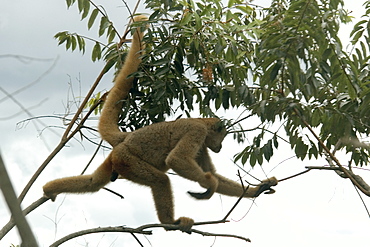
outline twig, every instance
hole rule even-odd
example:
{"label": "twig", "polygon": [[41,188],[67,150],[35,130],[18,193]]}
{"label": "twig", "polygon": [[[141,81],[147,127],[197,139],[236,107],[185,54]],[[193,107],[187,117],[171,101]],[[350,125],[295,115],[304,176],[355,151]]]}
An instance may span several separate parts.
{"label": "twig", "polygon": [[249,184],[247,187],[244,187],[244,185],[242,181],[242,178],[241,178],[239,170],[238,171],[238,175],[239,177],[243,188],[243,192],[241,196],[240,196],[232,207],[226,215],[224,216],[223,221],[227,222],[226,221],[226,220],[232,212],[240,202],[241,200],[242,199],[249,188]]}
{"label": "twig", "polygon": [[312,169],[308,169],[304,171],[288,177],[278,180],[278,182],[281,182],[295,177],[306,173],[310,171]]}
{"label": "twig", "polygon": [[136,236],[134,233],[131,233],[131,234],[135,240],[139,243],[141,247],[145,247],[144,246]]}
{"label": "twig", "polygon": [[326,170],[342,170],[338,167],[333,167],[329,166],[331,167],[325,166],[306,166],[305,168],[309,169],[313,169]]}
{"label": "twig", "polygon": [[96,156],[103,142],[103,140],[101,140],[94,153],[87,164],[83,170],[80,175],[83,175],[86,171],[90,165],[93,160]]}
{"label": "twig", "polygon": [[112,190],[105,187],[103,187],[103,189],[119,197],[121,198],[119,199],[124,199],[124,197],[120,194]]}
{"label": "twig", "polygon": [[194,229],[192,229],[192,232],[200,234],[204,236],[208,236],[229,237],[235,238],[243,240],[247,242],[251,242],[252,241],[248,238],[243,237],[241,236],[229,234],[220,234],[212,233],[201,231]]}
{"label": "twig", "polygon": [[306,170],[291,176],[278,180],[278,182],[281,182],[298,176],[306,173],[314,169],[325,170],[342,170],[338,167],[334,167],[320,166],[308,166],[304,167],[308,170]]}
{"label": "twig", "polygon": [[354,185],[353,185],[363,205],[366,211],[369,218],[370,218],[370,212],[361,194],[360,193],[358,188]]}

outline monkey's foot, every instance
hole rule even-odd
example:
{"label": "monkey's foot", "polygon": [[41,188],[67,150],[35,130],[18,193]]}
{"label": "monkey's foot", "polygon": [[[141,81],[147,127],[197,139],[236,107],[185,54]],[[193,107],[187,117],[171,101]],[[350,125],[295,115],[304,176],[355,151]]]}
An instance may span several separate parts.
{"label": "monkey's foot", "polygon": [[190,230],[194,224],[194,220],[190,218],[186,217],[181,217],[175,221],[174,224],[179,226],[179,230],[190,234],[191,232]]}

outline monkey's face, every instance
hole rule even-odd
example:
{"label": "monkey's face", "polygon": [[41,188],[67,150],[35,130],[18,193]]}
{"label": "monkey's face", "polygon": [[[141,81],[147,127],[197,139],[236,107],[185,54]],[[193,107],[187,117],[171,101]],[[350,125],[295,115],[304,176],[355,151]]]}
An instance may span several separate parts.
{"label": "monkey's face", "polygon": [[220,128],[210,130],[206,138],[205,142],[206,146],[214,152],[217,153],[221,150],[222,146],[222,142],[224,139],[227,133],[225,128],[223,127],[218,127]]}

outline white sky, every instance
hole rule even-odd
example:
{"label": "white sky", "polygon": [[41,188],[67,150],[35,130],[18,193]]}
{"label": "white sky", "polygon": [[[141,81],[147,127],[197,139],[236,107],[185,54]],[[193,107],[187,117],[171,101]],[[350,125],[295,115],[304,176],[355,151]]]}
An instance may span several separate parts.
{"label": "white sky", "polygon": [[[189,235],[178,232],[166,232],[161,229],[153,229],[153,236],[138,236],[144,246],[246,246],[260,247],[271,245],[288,247],[329,246],[344,247],[351,246],[364,247],[370,244],[370,221],[358,196],[350,182],[337,177],[334,173],[327,171],[312,171],[306,175],[283,182],[276,187],[277,192],[273,195],[263,195],[257,199],[249,212],[252,201],[245,198],[230,217],[231,223],[200,227],[198,229],[211,232],[236,234],[251,238],[252,243],[248,244],[236,239],[205,237],[195,234]],[[59,47],[53,37],[59,31],[67,30],[89,35],[86,29],[86,22],[81,22],[76,5],[67,11],[65,1],[27,0],[0,0],[0,86],[10,93],[36,80],[57,60],[54,68],[35,85],[14,96],[26,108],[38,106],[29,110],[33,116],[53,116],[64,113],[69,100],[74,99],[68,93],[70,81],[75,96],[84,96],[98,74],[104,63],[91,63],[89,49],[84,57],[79,53],[66,52],[63,46]],[[125,199],[121,200],[111,194],[104,191],[89,195],[60,195],[54,203],[49,201],[30,214],[28,219],[41,246],[46,246],[69,233],[86,228],[123,225],[131,227],[158,222],[154,209],[149,189],[124,181],[117,181],[108,187],[124,195]],[[32,175],[56,145],[63,130],[54,127],[55,134],[40,124],[36,127],[30,122],[17,128],[17,123],[30,117],[23,113],[7,119],[22,110],[0,91],[1,114],[0,119],[1,138],[0,149],[17,192],[21,191]],[[200,221],[222,219],[237,199],[217,195],[206,201],[196,201],[187,196],[186,190],[200,191],[199,185],[171,175],[175,194],[176,216],[188,216]],[[84,141],[82,146],[77,140],[72,142],[53,160],[34,185],[24,201],[23,207],[27,206],[42,195],[42,185],[48,181],[60,177],[79,174],[92,155],[94,146]],[[282,148],[269,164],[263,167],[269,176],[275,176],[280,179],[304,170],[305,165],[323,165],[324,161],[299,161],[295,159],[285,160],[293,155],[287,148]],[[129,234],[112,233],[108,234],[96,234],[69,241],[66,246],[139,246]],[[219,172],[230,178],[236,179],[237,168],[231,161],[234,154],[241,148],[230,137],[225,143],[222,152],[212,156]],[[121,1],[113,1],[109,4],[102,2],[113,20],[117,23],[122,22],[122,31],[128,15]],[[0,243],[0,247],[20,243],[14,228]],[[34,61],[25,63],[10,57],[3,57],[7,54],[19,55],[52,60],[46,62]],[[0,198],[0,228],[9,220],[9,213],[2,198]],[[40,118],[48,126],[62,126],[60,120],[49,118]],[[107,75],[98,90],[110,89],[112,76]],[[358,12],[364,9],[359,1],[351,1],[348,7]],[[100,153],[89,171],[93,171],[108,153]],[[260,168],[256,167],[252,172],[256,177],[266,178]],[[359,172],[366,181],[370,181],[370,172]],[[369,198],[364,198],[369,206]],[[90,125],[97,124],[91,120]],[[348,35],[349,29],[343,34]]]}

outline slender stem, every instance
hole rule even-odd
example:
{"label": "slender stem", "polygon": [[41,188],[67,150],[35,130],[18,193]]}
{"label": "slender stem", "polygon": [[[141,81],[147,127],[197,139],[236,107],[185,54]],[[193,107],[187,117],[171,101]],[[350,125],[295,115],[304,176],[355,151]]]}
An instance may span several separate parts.
{"label": "slender stem", "polygon": [[302,118],[297,109],[294,109],[297,115],[315,138],[319,143],[319,144],[327,154],[330,158],[330,159],[334,161],[335,163],[340,169],[351,181],[359,190],[365,194],[365,195],[370,196],[370,191],[368,191],[361,186],[353,177],[348,171],[348,170],[344,168],[340,162],[336,157],[323,142],[321,139],[314,131],[308,123],[307,121]]}

